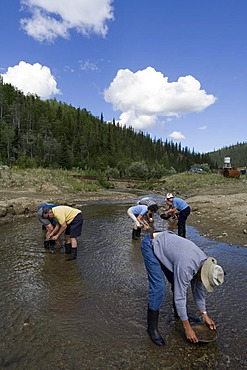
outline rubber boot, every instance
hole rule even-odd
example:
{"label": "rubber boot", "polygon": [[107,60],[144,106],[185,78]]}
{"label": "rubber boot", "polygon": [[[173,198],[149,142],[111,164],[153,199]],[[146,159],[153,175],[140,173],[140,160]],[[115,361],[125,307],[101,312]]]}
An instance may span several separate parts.
{"label": "rubber boot", "polygon": [[137,237],[140,238],[141,236],[141,228],[138,227],[137,230]]}
{"label": "rubber boot", "polygon": [[132,232],[132,239],[134,240],[138,240],[137,230],[135,229],[133,229]]}
{"label": "rubber boot", "polygon": [[153,342],[154,343],[159,346],[163,346],[165,343],[164,339],[161,336],[158,330],[158,324],[159,310],[155,311],[148,308],[147,316],[147,320],[148,326],[147,331],[150,337]]}
{"label": "rubber boot", "polygon": [[185,225],[180,225],[178,222],[178,236],[180,236],[184,238],[186,238],[186,229]]}
{"label": "rubber boot", "polygon": [[174,300],[173,301],[173,306],[174,316],[175,318],[179,318],[176,307]]}
{"label": "rubber boot", "polygon": [[49,243],[49,249],[51,253],[54,253],[56,249],[56,241],[54,240],[50,240]]}
{"label": "rubber boot", "polygon": [[72,250],[71,244],[72,243],[65,243],[65,254],[71,254],[71,248]]}
{"label": "rubber boot", "polygon": [[45,249],[49,249],[50,245],[50,241],[49,240],[45,240],[44,243],[44,247]]}
{"label": "rubber boot", "polygon": [[71,248],[71,252],[70,256],[65,260],[68,261],[75,260],[77,257],[77,248]]}

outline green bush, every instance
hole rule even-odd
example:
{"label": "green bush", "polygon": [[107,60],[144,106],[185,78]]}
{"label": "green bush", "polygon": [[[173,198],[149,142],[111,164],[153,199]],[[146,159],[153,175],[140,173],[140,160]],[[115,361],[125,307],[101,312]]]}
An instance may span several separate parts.
{"label": "green bush", "polygon": [[19,168],[24,169],[33,168],[37,168],[37,164],[35,160],[35,159],[29,157],[22,155],[24,156],[21,156],[17,159],[16,164]]}

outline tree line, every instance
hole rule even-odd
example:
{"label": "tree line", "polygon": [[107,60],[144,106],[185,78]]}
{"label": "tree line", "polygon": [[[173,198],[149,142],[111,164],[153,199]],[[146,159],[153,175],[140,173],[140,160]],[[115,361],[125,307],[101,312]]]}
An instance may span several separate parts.
{"label": "tree line", "polygon": [[129,176],[148,177],[160,178],[171,171],[178,172],[183,172],[190,169],[192,165],[207,163],[211,169],[216,165],[208,154],[200,154],[183,147],[179,144],[154,138],[142,131],[136,132],[132,127],[120,126],[114,119],[110,122],[105,122],[102,113],[100,117],[94,117],[87,109],[76,108],[65,103],[59,102],[55,99],[42,101],[37,95],[25,95],[10,84],[5,84],[0,77],[0,163],[10,165],[18,165],[24,167],[48,167],[69,169],[78,168],[89,172],[94,171],[101,173],[106,172],[110,175],[121,177]]}

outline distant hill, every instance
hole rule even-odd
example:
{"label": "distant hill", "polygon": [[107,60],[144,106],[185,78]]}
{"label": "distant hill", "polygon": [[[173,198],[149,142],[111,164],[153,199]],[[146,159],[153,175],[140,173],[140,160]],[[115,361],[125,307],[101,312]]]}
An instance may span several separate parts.
{"label": "distant hill", "polygon": [[232,145],[228,147],[223,147],[223,148],[216,151],[211,152],[207,153],[210,157],[213,162],[216,163],[219,168],[223,167],[225,157],[230,157],[232,167],[242,167],[247,166],[247,142],[242,142],[244,143],[237,143],[236,145]]}

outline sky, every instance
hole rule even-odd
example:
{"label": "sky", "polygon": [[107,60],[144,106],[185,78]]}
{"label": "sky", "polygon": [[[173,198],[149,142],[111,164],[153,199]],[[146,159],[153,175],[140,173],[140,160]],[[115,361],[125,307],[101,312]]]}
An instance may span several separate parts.
{"label": "sky", "polygon": [[0,72],[4,83],[10,83],[26,94],[36,94],[43,99],[54,99],[69,104],[76,108],[86,109],[97,117],[103,116],[105,121],[115,121],[150,135],[154,139],[168,140],[199,153],[205,153],[238,143],[247,141],[247,0],[241,0],[52,0],[0,0]]}

